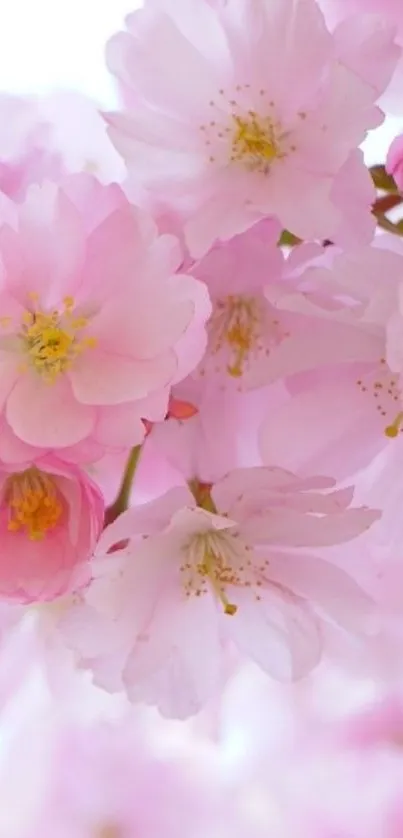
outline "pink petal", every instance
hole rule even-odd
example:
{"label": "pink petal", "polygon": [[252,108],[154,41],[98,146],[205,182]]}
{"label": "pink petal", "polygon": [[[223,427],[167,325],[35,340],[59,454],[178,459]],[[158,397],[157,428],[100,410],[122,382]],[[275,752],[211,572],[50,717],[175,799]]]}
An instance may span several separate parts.
{"label": "pink petal", "polygon": [[184,719],[198,712],[216,693],[220,685],[221,657],[218,635],[218,616],[214,601],[208,596],[185,600],[180,589],[175,597],[169,590],[157,605],[149,631],[142,633],[129,657],[124,673],[124,680],[129,698],[133,701],[140,701],[157,706],[162,715],[172,718]]}
{"label": "pink petal", "polygon": [[303,512],[300,513],[290,509],[281,509],[275,506],[260,516],[252,514],[249,520],[245,520],[241,527],[242,534],[247,543],[288,545],[293,547],[310,546],[328,546],[349,541],[367,529],[377,520],[381,517],[381,512],[364,508],[358,509],[348,509],[339,513],[324,516],[310,515]]}
{"label": "pink petal", "polygon": [[52,385],[45,384],[36,376],[27,373],[19,379],[8,399],[6,409],[6,417],[13,431],[25,442],[32,445],[49,448],[53,447],[58,448],[75,444],[90,434],[95,424],[96,412],[94,407],[80,404],[75,401],[68,380],[63,376]]}
{"label": "pink petal", "polygon": [[143,441],[145,434],[145,426],[141,420],[143,415],[140,411],[137,402],[128,404],[122,404],[104,407],[100,410],[94,433],[96,440],[102,445],[108,446],[113,446],[117,448],[129,448],[139,444]]}
{"label": "pink petal", "polygon": [[338,323],[333,325],[325,320],[321,323],[316,320],[308,331],[301,334],[295,334],[283,340],[276,348],[272,349],[265,365],[265,379],[268,384],[270,380],[304,371],[333,364],[371,362],[378,363],[384,352],[384,339],[368,329],[361,329]]}
{"label": "pink petal", "polygon": [[[309,474],[316,473],[331,474],[337,478],[352,474],[368,463],[371,459],[385,444],[385,438],[375,409],[371,410],[355,384],[340,381],[293,395],[289,402],[278,408],[273,409],[262,425],[260,436],[262,459],[268,463],[274,463]],[[301,428],[305,429],[305,443],[301,447]]]}
{"label": "pink petal", "polygon": [[257,601],[246,589],[237,589],[237,598],[238,610],[234,616],[224,616],[227,633],[236,644],[239,650],[253,660],[268,674],[281,681],[294,681],[303,677],[313,669],[320,659],[322,644],[321,637],[317,622],[305,603],[297,597],[290,594],[283,596],[274,588],[262,591],[261,600]]}
{"label": "pink petal", "polygon": [[335,565],[318,557],[304,554],[279,553],[275,555],[270,555],[269,579],[277,581],[319,607],[334,621],[349,631],[358,632],[367,630],[374,625],[374,604],[372,600],[346,572]]}
{"label": "pink petal", "polygon": [[138,283],[137,288],[133,288],[132,293],[110,299],[97,316],[92,319],[89,333],[98,340],[100,346],[108,351],[142,360],[152,359],[169,350],[182,335],[191,322],[195,307],[191,297],[198,292],[198,284],[189,277],[184,278],[188,286],[187,298],[176,289],[181,279],[164,277],[163,281],[159,282]]}
{"label": "pink petal", "polygon": [[106,528],[99,541],[97,549],[97,556],[106,553],[115,543],[142,535],[149,535],[160,532],[168,526],[175,512],[184,508],[195,504],[193,497],[187,487],[175,487],[154,501],[132,507],[117,518],[115,522]]}
{"label": "pink petal", "polygon": [[69,374],[74,395],[82,405],[116,405],[136,399],[142,399],[156,389],[165,387],[174,376],[176,369],[176,359],[173,352],[148,360],[134,360],[130,357],[106,352],[101,349],[91,349],[84,353]]}

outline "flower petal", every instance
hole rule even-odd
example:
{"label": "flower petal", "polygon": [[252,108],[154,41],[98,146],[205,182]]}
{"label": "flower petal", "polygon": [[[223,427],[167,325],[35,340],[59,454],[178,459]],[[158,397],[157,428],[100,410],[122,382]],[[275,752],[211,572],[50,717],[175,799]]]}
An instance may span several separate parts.
{"label": "flower petal", "polygon": [[79,442],[90,434],[95,424],[96,412],[94,407],[77,403],[74,399],[68,380],[63,376],[52,385],[45,384],[35,375],[26,374],[19,379],[8,399],[6,407],[6,417],[14,433],[28,444],[48,448],[69,446]]}

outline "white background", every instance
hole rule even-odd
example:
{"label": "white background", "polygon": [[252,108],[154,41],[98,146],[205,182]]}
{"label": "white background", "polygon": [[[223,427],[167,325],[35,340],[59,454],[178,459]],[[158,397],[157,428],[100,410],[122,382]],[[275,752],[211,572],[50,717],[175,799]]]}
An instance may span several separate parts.
{"label": "white background", "polygon": [[110,102],[113,95],[114,87],[105,67],[104,54],[105,43],[111,35],[122,27],[125,15],[141,4],[138,0],[0,0],[0,90],[19,93],[38,93],[47,92],[61,87],[77,89],[106,104]]}

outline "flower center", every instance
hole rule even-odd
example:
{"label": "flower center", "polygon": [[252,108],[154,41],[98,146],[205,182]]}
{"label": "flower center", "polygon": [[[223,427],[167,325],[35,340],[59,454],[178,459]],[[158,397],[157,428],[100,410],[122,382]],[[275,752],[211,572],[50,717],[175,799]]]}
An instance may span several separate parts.
{"label": "flower center", "polygon": [[[88,319],[74,314],[74,301],[70,296],[64,299],[62,312],[55,310],[49,313],[43,312],[38,309],[25,312],[20,333],[24,350],[31,364],[47,383],[54,383],[58,376],[70,368],[76,357],[82,353],[85,349],[94,347],[96,342],[95,338],[83,336],[82,332],[88,324]],[[37,299],[36,295],[31,295],[33,299]]]}
{"label": "flower center", "polygon": [[212,317],[208,325],[212,354],[217,354],[225,348],[230,351],[226,368],[229,375],[236,377],[242,376],[252,350],[260,350],[262,346],[260,339],[262,317],[258,300],[254,297],[240,296],[228,296],[227,298],[218,300]]}
{"label": "flower center", "polygon": [[8,530],[15,533],[23,529],[31,540],[41,540],[51,530],[56,526],[60,519],[63,509],[57,489],[51,476],[34,467],[20,473],[12,475],[7,481],[5,498],[9,509]]}
{"label": "flower center", "polygon": [[[210,163],[228,165],[228,160],[232,163],[240,163],[248,169],[268,175],[272,162],[283,157],[297,149],[290,141],[290,132],[284,130],[280,123],[276,114],[276,105],[266,89],[257,89],[251,84],[238,85],[232,90],[219,89],[217,99],[209,102],[209,114],[211,118],[199,126],[207,150]],[[306,114],[301,112],[300,117],[305,118]]]}
{"label": "flower center", "polygon": [[[213,591],[220,602],[226,615],[234,616],[237,611],[237,605],[230,601],[227,595],[228,586],[244,587],[261,586],[261,581],[256,579],[253,572],[251,557],[251,549],[241,541],[236,532],[211,530],[196,534],[191,539],[184,547],[185,558],[181,567],[186,597],[194,596],[199,597]],[[261,599],[257,593],[256,598]]]}
{"label": "flower center", "polygon": [[261,119],[251,110],[246,118],[234,115],[235,130],[232,142],[232,149],[231,162],[243,162],[248,168],[266,173],[269,169],[270,164],[273,160],[282,156],[276,135],[274,123],[268,118]]}

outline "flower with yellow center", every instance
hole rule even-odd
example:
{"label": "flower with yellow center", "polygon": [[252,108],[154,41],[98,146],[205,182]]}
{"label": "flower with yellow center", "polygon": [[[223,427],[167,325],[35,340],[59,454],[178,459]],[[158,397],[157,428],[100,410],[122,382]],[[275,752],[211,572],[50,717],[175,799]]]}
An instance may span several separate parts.
{"label": "flower with yellow center", "polygon": [[[209,163],[238,163],[249,170],[268,175],[273,162],[283,158],[291,151],[295,151],[295,146],[288,144],[289,132],[284,131],[277,118],[275,104],[269,97],[266,89],[253,90],[250,84],[236,86],[234,95],[219,89],[219,99],[210,101],[212,119],[200,126],[209,155]],[[306,114],[301,112],[300,117],[305,118]],[[256,107],[249,107],[252,101]],[[228,110],[230,115],[228,121]]]}
{"label": "flower with yellow center", "polygon": [[20,473],[15,474],[7,479],[5,494],[5,500],[9,510],[8,530],[12,532],[24,531],[28,538],[35,541],[43,539],[47,534],[57,526],[63,513],[63,507],[60,496],[53,478],[48,474],[33,467]]}
{"label": "flower with yellow center", "polygon": [[37,308],[37,295],[31,295],[35,305],[32,311],[26,311],[23,317],[20,335],[23,351],[31,367],[48,383],[52,383],[63,373],[71,367],[75,360],[83,351],[96,345],[96,339],[85,335],[84,331],[88,324],[87,318],[74,314],[74,300],[70,297],[64,298],[62,311],[56,310],[45,312]]}
{"label": "flower with yellow center", "polygon": [[284,329],[275,311],[261,293],[254,296],[247,294],[230,295],[216,299],[213,304],[213,312],[207,324],[208,347],[197,373],[202,376],[210,376],[215,373],[219,374],[221,387],[226,388],[224,375],[235,381],[238,390],[242,390],[244,386],[249,386],[246,382],[246,377],[253,372],[254,366],[268,357],[273,347],[278,345],[288,334]]}

